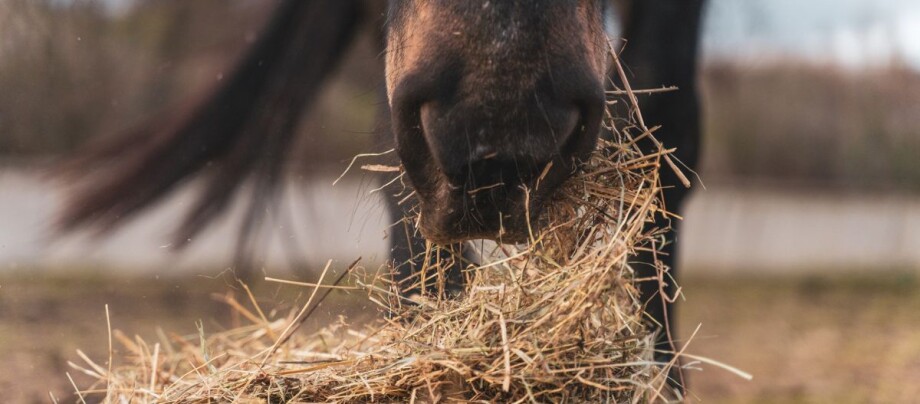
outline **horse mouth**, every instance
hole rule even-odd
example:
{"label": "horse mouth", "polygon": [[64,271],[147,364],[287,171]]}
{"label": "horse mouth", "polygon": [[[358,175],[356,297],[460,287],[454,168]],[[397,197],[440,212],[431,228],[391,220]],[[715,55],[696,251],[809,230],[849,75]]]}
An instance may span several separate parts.
{"label": "horse mouth", "polygon": [[444,176],[433,182],[428,182],[424,188],[417,187],[420,216],[418,224],[422,235],[427,239],[440,245],[478,239],[489,239],[504,243],[523,243],[533,237],[541,228],[541,216],[545,206],[549,203],[559,186],[569,178],[575,167],[575,160],[559,158],[543,164],[530,174],[522,175],[516,172],[511,175],[498,171],[474,184],[454,185]]}
{"label": "horse mouth", "polygon": [[[544,221],[541,217],[546,205],[551,203],[556,191],[574,172],[580,160],[588,155],[590,148],[566,156],[558,155],[550,161],[533,166],[531,170],[496,170],[476,176],[475,181],[459,184],[451,182],[451,178],[436,170],[434,161],[426,150],[414,154],[413,159],[403,159],[409,181],[416,192],[420,215],[417,224],[423,238],[438,244],[447,244],[480,239],[487,239],[509,244],[524,243],[537,235]],[[412,170],[419,166],[427,170]]]}
{"label": "horse mouth", "polygon": [[528,240],[528,230],[536,225],[542,204],[526,194],[530,191],[523,189],[513,189],[501,184],[495,184],[490,188],[484,188],[476,190],[456,190],[445,197],[421,198],[420,203],[421,214],[419,224],[420,230],[425,238],[439,244],[455,243],[473,239],[490,239],[505,243],[519,243]]}

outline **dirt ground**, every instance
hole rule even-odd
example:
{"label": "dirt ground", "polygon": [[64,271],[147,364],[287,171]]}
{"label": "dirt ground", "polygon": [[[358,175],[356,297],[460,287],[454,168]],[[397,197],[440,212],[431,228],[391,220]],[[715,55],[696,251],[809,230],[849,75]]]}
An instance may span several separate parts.
{"label": "dirt ground", "polygon": [[920,403],[920,281],[915,274],[894,274],[887,272],[880,275],[849,275],[842,277],[766,277],[761,279],[705,278],[687,278],[683,283],[687,299],[680,314],[682,335],[687,337],[697,325],[702,325],[698,338],[692,342],[690,352],[722,361],[754,374],[753,381],[747,382],[723,371],[709,368],[690,374],[692,392],[704,402],[733,403]]}
{"label": "dirt ground", "polygon": [[[730,364],[755,375],[751,383],[711,366],[689,373],[693,401],[719,403],[812,403],[917,402],[920,391],[920,311],[920,281],[915,275],[887,275],[877,276],[755,278],[691,277],[682,281],[687,299],[680,309],[681,335],[687,337],[698,325],[702,326],[688,351]],[[0,276],[0,402],[25,403],[51,401],[49,390],[61,402],[76,401],[64,372],[70,371],[79,385],[89,381],[70,370],[65,362],[76,359],[78,347],[102,364],[106,355],[106,323],[104,305],[109,304],[114,328],[151,339],[158,328],[179,334],[195,333],[195,320],[204,319],[205,329],[216,330],[234,321],[224,304],[216,301],[212,294],[225,294],[231,286],[227,279],[199,277],[160,279],[152,277],[115,278],[89,275],[49,276],[34,277],[25,272],[15,276]],[[355,304],[355,297],[338,296],[318,309],[312,328],[344,312],[359,316],[372,310]],[[292,287],[262,286],[255,292],[263,302],[289,306],[302,291]],[[351,302],[343,311],[341,302]]]}

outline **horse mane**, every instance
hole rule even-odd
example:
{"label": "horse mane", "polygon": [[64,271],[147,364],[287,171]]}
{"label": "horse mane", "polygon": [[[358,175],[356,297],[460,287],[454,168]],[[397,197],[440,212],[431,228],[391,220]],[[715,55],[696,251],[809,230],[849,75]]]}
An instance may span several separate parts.
{"label": "horse mane", "polygon": [[57,223],[59,230],[66,232],[81,228],[92,228],[100,232],[108,232],[157,202],[187,180],[207,171],[206,184],[176,233],[174,245],[181,247],[225,210],[246,179],[254,179],[251,199],[240,235],[242,242],[281,186],[282,173],[300,117],[315,99],[325,79],[335,67],[354,36],[361,16],[360,1],[282,0],[259,38],[238,63],[234,71],[215,88],[185,108],[150,121],[131,133],[91,146],[60,167],[64,175],[71,178],[86,177],[83,185],[70,195]]}

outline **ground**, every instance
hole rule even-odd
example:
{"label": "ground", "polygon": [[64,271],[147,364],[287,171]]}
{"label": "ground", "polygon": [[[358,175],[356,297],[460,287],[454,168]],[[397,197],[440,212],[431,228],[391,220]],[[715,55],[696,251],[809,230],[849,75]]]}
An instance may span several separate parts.
{"label": "ground", "polygon": [[[886,271],[884,275],[808,276],[750,278],[703,276],[689,276],[683,282],[686,298],[680,309],[680,335],[687,338],[699,324],[700,332],[691,342],[689,352],[716,359],[754,374],[754,380],[749,382],[710,366],[689,375],[694,400],[710,403],[819,403],[910,402],[920,395],[920,328],[920,281],[913,275],[896,275]],[[80,385],[88,380],[67,367],[67,360],[77,360],[76,348],[103,363],[106,356],[106,322],[104,304],[109,304],[114,328],[154,339],[157,328],[181,334],[195,332],[195,321],[203,318],[206,332],[234,322],[225,305],[214,300],[214,294],[225,294],[232,285],[222,278],[197,277],[158,279],[154,276],[117,278],[87,275],[31,276],[24,272],[0,277],[0,402],[50,402],[49,391],[61,402],[74,402],[65,372],[70,372]],[[255,292],[265,301],[291,302],[300,291],[291,287],[263,286]],[[342,309],[331,301],[318,311],[314,325],[337,315]],[[364,307],[354,307],[354,298],[346,312],[367,311]]]}
{"label": "ground", "polygon": [[720,370],[708,369],[690,374],[693,392],[704,402],[745,403],[906,403],[920,400],[920,321],[920,282],[915,275],[885,273],[881,275],[815,276],[753,279],[695,277],[685,280],[686,301],[680,316],[682,335],[687,337],[697,325],[702,324],[699,337],[690,344],[693,353],[721,360],[754,374],[754,380],[748,383]]}

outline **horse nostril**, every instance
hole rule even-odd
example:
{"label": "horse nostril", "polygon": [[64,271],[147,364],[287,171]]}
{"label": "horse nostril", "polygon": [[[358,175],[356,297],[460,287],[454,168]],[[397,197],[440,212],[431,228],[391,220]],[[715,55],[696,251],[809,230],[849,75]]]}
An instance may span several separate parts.
{"label": "horse nostril", "polygon": [[401,158],[411,161],[426,159],[426,163],[418,165],[416,183],[432,179],[425,176],[424,171],[433,169],[443,175],[438,177],[456,186],[482,186],[504,181],[508,187],[524,184],[540,176],[549,161],[555,161],[559,171],[563,170],[593,146],[599,131],[592,122],[599,119],[594,110],[594,103],[603,105],[603,97],[598,103],[588,96],[561,95],[539,88],[532,91],[532,96],[521,98],[515,95],[505,96],[488,96],[476,92],[459,94],[452,90],[409,97],[403,91],[397,100],[415,100],[408,103],[395,103],[395,110],[404,112],[394,120],[406,129],[397,132],[398,140],[402,140]]}
{"label": "horse nostril", "polygon": [[494,159],[498,157],[499,153],[495,148],[490,146],[480,144],[475,146],[470,157],[470,159],[472,162],[484,160],[490,160]]}
{"label": "horse nostril", "polygon": [[496,151],[487,155],[482,158],[470,160],[466,178],[462,179],[468,190],[479,189],[485,188],[490,189],[516,184],[519,180],[519,174],[514,162],[500,157]]}

